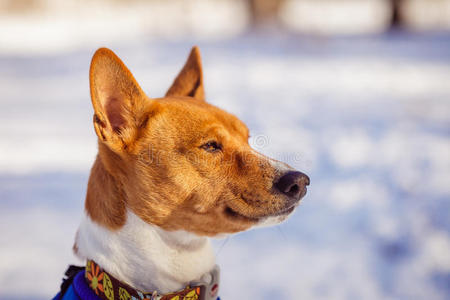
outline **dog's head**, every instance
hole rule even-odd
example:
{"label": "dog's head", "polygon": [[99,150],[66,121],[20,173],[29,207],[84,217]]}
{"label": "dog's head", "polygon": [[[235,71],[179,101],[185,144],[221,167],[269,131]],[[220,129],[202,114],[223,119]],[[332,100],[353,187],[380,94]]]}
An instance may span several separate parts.
{"label": "dog's head", "polygon": [[[194,47],[184,67],[163,98],[150,98],[146,96],[128,69],[112,51],[103,48],[98,50],[93,57],[90,70],[90,85],[92,102],[94,109],[94,127],[99,140],[99,159],[102,168],[114,182],[114,191],[119,197],[110,196],[110,203],[104,204],[102,210],[92,201],[86,201],[87,212],[100,223],[102,219],[110,227],[119,227],[124,221],[123,209],[129,209],[146,222],[157,225],[167,230],[185,230],[201,235],[211,236],[242,231],[256,225],[281,222],[293,211],[306,192],[309,178],[285,164],[258,153],[248,145],[249,131],[245,124],[233,115],[205,102],[201,61],[198,48]],[[99,173],[98,167],[94,166],[91,176],[106,176]],[[116,218],[113,222],[105,219]]]}

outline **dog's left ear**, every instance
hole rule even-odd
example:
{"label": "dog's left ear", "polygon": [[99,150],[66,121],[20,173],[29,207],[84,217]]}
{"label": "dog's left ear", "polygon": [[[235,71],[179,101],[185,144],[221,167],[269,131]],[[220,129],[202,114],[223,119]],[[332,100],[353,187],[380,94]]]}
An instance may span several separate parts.
{"label": "dog's left ear", "polygon": [[90,70],[90,84],[91,98],[94,110],[94,128],[99,139],[114,151],[120,151],[128,146],[136,137],[140,128],[143,128],[148,117],[146,115],[146,107],[149,102],[149,100],[140,87],[129,70],[119,58],[110,50],[106,48],[102,48],[97,50],[92,59]]}
{"label": "dog's left ear", "polygon": [[203,80],[202,67],[200,53],[198,46],[194,46],[191,51],[186,63],[174,81],[172,85],[167,92],[166,96],[181,96],[192,97],[204,101],[205,99],[203,84]]}

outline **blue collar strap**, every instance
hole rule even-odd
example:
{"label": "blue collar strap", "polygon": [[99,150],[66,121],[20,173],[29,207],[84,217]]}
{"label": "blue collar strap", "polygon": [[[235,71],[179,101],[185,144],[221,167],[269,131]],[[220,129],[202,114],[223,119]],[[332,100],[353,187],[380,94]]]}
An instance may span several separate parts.
{"label": "blue collar strap", "polygon": [[210,272],[202,276],[202,281],[193,282],[184,289],[170,294],[161,295],[156,291],[149,293],[141,292],[118,280],[115,277],[108,273],[92,260],[88,260],[86,267],[82,267],[70,266],[66,273],[67,278],[61,286],[61,292],[53,299],[64,300],[113,300],[117,299],[124,300],[221,300],[218,296],[219,268],[217,266]]}

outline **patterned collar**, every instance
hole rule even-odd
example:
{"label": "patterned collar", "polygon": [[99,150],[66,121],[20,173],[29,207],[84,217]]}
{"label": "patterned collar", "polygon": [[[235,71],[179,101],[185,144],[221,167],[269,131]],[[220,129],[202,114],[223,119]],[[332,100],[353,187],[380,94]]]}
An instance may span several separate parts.
{"label": "patterned collar", "polygon": [[88,260],[86,265],[85,276],[90,288],[103,300],[113,300],[117,299],[124,300],[214,300],[218,299],[218,292],[219,270],[217,265],[210,274],[211,279],[210,282],[193,282],[192,285],[188,285],[185,289],[172,293],[164,295],[161,295],[156,291],[149,293],[145,293],[135,289],[127,284],[120,281],[104,270],[92,260]]}

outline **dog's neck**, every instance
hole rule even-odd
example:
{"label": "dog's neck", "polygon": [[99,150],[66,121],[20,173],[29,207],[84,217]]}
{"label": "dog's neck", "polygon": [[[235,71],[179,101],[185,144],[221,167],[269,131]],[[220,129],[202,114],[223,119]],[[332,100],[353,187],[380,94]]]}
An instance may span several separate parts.
{"label": "dog's neck", "polygon": [[202,275],[210,271],[215,265],[214,255],[209,239],[202,237],[198,237],[190,233],[181,231],[169,232],[158,227],[147,224],[129,210],[126,223],[120,230],[114,232],[96,224],[86,215],[79,228],[76,239],[77,255],[83,259],[92,259],[118,279],[130,285],[134,288],[147,292],[156,290],[163,294],[179,290],[185,287],[189,282],[201,279]]}
{"label": "dog's neck", "polygon": [[[212,247],[208,238],[199,236],[185,231],[177,231],[169,232],[157,226],[146,223],[131,211],[126,209],[125,223],[118,229],[113,230],[96,222],[87,214],[84,218],[77,233],[75,244],[75,252],[81,259],[92,259],[108,272],[120,280],[141,291],[148,292],[157,291],[164,294],[182,289],[190,282],[199,280],[205,274],[212,270],[215,264],[215,259]],[[106,172],[98,160],[94,165],[89,184],[102,188],[100,192],[92,193],[88,187],[88,197],[92,201],[102,201],[102,199],[93,199],[92,197],[99,198],[105,195],[117,195],[116,187],[108,178]],[[97,178],[101,178],[101,182],[93,182]],[[98,177],[93,174],[98,174],[102,175]],[[108,191],[103,189],[113,189]]]}

